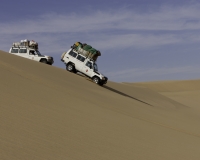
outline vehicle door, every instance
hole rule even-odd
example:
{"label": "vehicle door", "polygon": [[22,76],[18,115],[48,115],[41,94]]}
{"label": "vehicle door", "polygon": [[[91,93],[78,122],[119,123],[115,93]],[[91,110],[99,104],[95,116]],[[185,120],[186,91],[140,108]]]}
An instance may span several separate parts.
{"label": "vehicle door", "polygon": [[85,57],[84,57],[79,54],[76,58],[76,62],[75,67],[78,71],[83,72],[83,68],[85,59]]}
{"label": "vehicle door", "polygon": [[45,58],[47,61],[47,57],[43,55],[38,51],[40,50],[33,50],[35,51],[34,54],[35,52],[34,60],[39,62],[42,58]]}
{"label": "vehicle door", "polygon": [[26,48],[20,48],[19,51],[18,55],[25,58],[28,58],[28,49]]}
{"label": "vehicle door", "polygon": [[35,61],[40,61],[38,60],[39,58],[35,50],[29,50],[28,58]]}
{"label": "vehicle door", "polygon": [[87,61],[83,67],[83,69],[82,69],[84,74],[90,77],[92,76],[93,72],[93,67],[92,62],[88,61]]}

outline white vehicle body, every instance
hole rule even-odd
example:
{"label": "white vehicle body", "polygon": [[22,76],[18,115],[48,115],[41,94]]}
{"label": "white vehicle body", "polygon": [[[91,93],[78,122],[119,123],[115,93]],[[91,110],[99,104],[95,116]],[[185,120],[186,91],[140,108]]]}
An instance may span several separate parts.
{"label": "white vehicle body", "polygon": [[106,77],[102,74],[98,72],[98,68],[96,63],[83,55],[77,53],[77,51],[73,49],[69,49],[68,51],[63,53],[61,57],[61,61],[65,63],[66,65],[66,69],[71,72],[75,72],[73,73],[79,72],[85,75],[90,78],[96,83],[100,85],[106,84],[108,79],[107,77]]}
{"label": "white vehicle body", "polygon": [[29,59],[40,62],[45,63],[51,65],[54,63],[53,57],[48,56],[44,55],[41,55],[39,51],[39,50],[31,48],[27,46],[17,46],[19,47],[12,46],[9,51],[9,53],[19,56]]}

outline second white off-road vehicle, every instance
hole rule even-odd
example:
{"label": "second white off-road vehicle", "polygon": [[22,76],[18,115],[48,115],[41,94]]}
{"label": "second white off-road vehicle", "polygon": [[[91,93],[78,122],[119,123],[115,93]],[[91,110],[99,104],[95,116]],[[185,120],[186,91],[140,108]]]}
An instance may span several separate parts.
{"label": "second white off-road vehicle", "polygon": [[[39,52],[38,48],[38,44],[37,43],[33,41],[24,40],[24,41],[13,43],[12,47],[10,48],[9,53],[22,57],[36,61],[51,65],[54,63],[53,57],[47,56],[48,55],[43,55]],[[32,42],[32,45],[31,43]]]}
{"label": "second white off-road vehicle", "polygon": [[85,56],[80,54],[75,50],[73,49],[74,48],[70,49],[66,52],[63,53],[61,57],[61,61],[65,63],[66,67],[66,68],[68,71],[76,73],[79,72],[90,78],[97,84],[102,85],[107,83],[108,78],[99,72],[98,73],[98,68],[96,62],[91,59],[90,59]]}

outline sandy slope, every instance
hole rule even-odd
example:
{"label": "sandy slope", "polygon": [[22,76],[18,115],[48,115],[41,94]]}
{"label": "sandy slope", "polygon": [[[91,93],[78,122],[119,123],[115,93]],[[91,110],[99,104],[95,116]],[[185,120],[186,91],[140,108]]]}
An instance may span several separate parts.
{"label": "sandy slope", "polygon": [[138,83],[133,85],[142,86],[148,88],[168,97],[176,101],[186,105],[192,108],[196,110],[194,111],[200,111],[200,89],[200,80],[187,80],[183,81],[174,81],[162,82],[164,81],[156,82]]}
{"label": "sandy slope", "polygon": [[[1,51],[0,68],[1,75],[0,92],[0,159],[5,160],[15,159],[16,160],[28,159],[47,160],[64,160],[68,159],[79,160],[88,160],[92,159],[105,160],[131,160],[135,159],[146,160],[167,160],[171,159],[182,160],[186,160],[191,159],[196,160],[200,159],[200,154],[199,150],[200,144],[199,112],[194,112],[194,108],[185,103],[179,99],[174,98],[142,85],[134,84],[124,84],[109,82],[105,87],[101,87],[87,80],[83,77],[70,73],[65,70],[11,55]],[[184,99],[190,96],[188,94]]]}

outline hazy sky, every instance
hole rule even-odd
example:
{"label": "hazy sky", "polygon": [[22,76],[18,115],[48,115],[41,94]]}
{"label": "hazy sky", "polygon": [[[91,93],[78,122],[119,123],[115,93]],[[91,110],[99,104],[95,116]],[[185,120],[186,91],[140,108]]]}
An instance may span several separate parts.
{"label": "hazy sky", "polygon": [[36,0],[32,1],[22,0],[1,0],[0,21],[0,50],[8,51],[12,43],[25,39],[34,40],[38,42],[40,51],[43,54],[54,56],[55,62],[53,65],[61,68],[65,68],[64,64],[60,60],[61,54],[69,49],[71,45],[77,41],[84,42],[101,51],[102,55],[98,59],[99,71],[108,76],[109,80],[119,82],[131,82],[146,81],[169,80],[200,79],[200,1],[194,0],[118,0],[112,1],[102,0],[98,1],[92,0],[73,1],[61,0],[57,1],[45,0]]}

